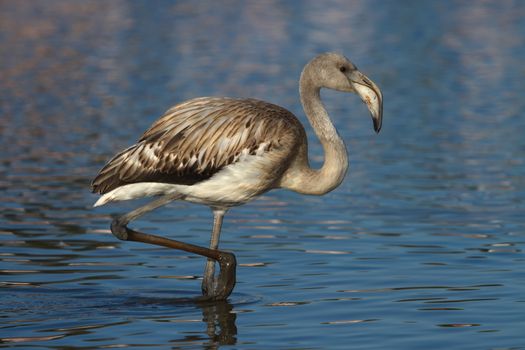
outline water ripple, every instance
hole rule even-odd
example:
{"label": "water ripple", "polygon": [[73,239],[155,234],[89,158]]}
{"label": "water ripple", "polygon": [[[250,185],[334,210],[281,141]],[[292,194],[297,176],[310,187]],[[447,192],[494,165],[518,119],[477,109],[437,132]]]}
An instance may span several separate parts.
{"label": "water ripple", "polygon": [[[191,348],[362,349],[523,349],[525,209],[525,101],[523,91],[525,52],[524,2],[446,2],[411,2],[409,7],[385,1],[274,1],[268,2],[167,1],[46,1],[0,1],[1,78],[0,88],[0,348]],[[251,204],[230,210],[224,224],[220,247],[237,255],[237,287],[228,302],[198,303],[205,259],[169,249],[116,240],[108,228],[112,218],[143,202],[91,208],[97,197],[89,192],[89,183],[101,166],[118,150],[130,145],[171,104],[202,95],[244,96],[265,99],[290,109],[306,124],[296,88],[302,65],[322,50],[344,52],[382,88],[385,97],[384,128],[376,137],[371,129],[367,110],[357,97],[325,91],[322,97],[349,151],[350,169],[341,186],[323,197],[304,196],[284,191],[270,191]],[[137,229],[207,246],[213,218],[208,208],[184,203],[173,203],[133,223]],[[319,167],[324,159],[321,145],[307,126],[311,166]]]}

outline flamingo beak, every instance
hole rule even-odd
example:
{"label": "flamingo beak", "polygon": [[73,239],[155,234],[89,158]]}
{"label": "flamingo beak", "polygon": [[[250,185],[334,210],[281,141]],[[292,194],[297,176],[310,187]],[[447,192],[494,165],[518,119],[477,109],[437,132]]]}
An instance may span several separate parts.
{"label": "flamingo beak", "polygon": [[352,74],[350,81],[353,87],[356,92],[367,106],[371,114],[372,119],[375,132],[377,133],[381,130],[383,110],[383,100],[381,91],[376,84],[359,71],[355,70]]}

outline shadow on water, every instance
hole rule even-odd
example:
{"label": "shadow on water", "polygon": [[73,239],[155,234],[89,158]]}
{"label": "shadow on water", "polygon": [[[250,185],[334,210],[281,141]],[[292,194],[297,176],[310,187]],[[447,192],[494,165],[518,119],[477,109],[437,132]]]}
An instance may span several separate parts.
{"label": "shadow on water", "polygon": [[[179,333],[181,324],[203,323],[206,327],[200,331],[192,331],[190,335],[181,339],[172,339],[169,343],[196,343],[212,346],[231,345],[236,344],[237,328],[236,323],[237,313],[234,308],[255,303],[257,299],[248,297],[234,293],[231,298],[226,301],[207,302],[199,301],[184,291],[176,291],[165,292],[141,290],[140,292],[119,290],[109,294],[104,290],[88,288],[59,289],[43,287],[34,288],[16,287],[16,294],[3,293],[0,303],[1,314],[0,319],[4,319],[3,332],[0,336],[0,344],[9,344],[47,341],[99,332],[105,328],[121,327],[125,329],[130,324],[139,320],[172,325],[174,333]],[[26,328],[31,336],[6,336],[13,327]],[[37,327],[44,320],[48,323],[44,328]],[[195,318],[197,309],[201,314],[200,318]],[[40,336],[35,336],[34,333],[44,333]],[[179,295],[173,298],[167,295]]]}

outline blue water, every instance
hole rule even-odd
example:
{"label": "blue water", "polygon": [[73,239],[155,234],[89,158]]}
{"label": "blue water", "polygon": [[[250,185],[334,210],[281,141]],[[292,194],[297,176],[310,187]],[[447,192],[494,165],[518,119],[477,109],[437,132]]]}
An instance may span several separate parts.
{"label": "blue water", "polygon": [[[0,1],[0,348],[43,349],[159,348],[311,349],[525,349],[525,97],[525,3],[521,1],[210,1],[40,1]],[[252,203],[230,211],[225,221],[220,247],[235,253],[239,264],[236,287],[228,302],[197,304],[188,300],[199,294],[204,259],[183,252],[117,240],[108,232],[111,218],[143,202],[123,203],[92,209],[96,196],[89,192],[89,182],[114,153],[131,144],[167,107],[191,97],[211,95],[257,97],[286,107],[306,122],[298,98],[297,83],[303,64],[322,51],[341,51],[382,88],[384,99],[384,124],[380,135],[374,135],[366,107],[357,97],[325,90],[322,97],[348,147],[351,166],[341,187],[323,197],[307,197],[284,191],[271,191]],[[135,228],[204,246],[208,242],[212,217],[208,208],[186,203],[174,203],[135,222]],[[311,161],[315,165],[322,163],[322,149],[308,126]]]}

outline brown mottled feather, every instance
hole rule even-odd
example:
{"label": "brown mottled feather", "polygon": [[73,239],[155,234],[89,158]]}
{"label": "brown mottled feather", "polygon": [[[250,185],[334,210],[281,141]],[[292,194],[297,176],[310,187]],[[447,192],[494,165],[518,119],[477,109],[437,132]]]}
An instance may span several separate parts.
{"label": "brown mottled feather", "polygon": [[209,178],[224,167],[236,162],[242,153],[255,154],[261,144],[266,143],[265,153],[284,146],[295,147],[293,144],[283,145],[281,140],[303,140],[298,136],[304,136],[304,129],[295,116],[284,108],[266,102],[250,99],[210,98],[197,98],[172,107],[145,132],[137,143],[118,154],[106,164],[92,183],[93,192],[103,194],[123,185],[141,182],[161,182],[191,185]]}

